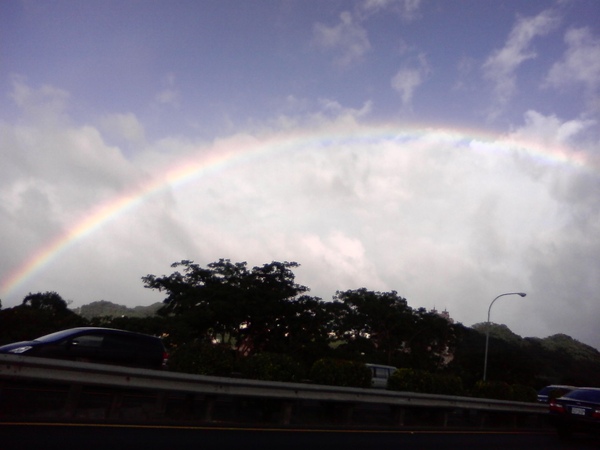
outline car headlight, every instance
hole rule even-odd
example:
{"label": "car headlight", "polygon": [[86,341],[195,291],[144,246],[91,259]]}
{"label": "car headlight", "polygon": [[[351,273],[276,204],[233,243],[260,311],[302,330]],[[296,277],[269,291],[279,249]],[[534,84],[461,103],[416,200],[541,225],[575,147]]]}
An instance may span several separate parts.
{"label": "car headlight", "polygon": [[21,347],[20,347],[10,350],[9,353],[18,354],[24,353],[34,347],[30,346],[23,346]]}

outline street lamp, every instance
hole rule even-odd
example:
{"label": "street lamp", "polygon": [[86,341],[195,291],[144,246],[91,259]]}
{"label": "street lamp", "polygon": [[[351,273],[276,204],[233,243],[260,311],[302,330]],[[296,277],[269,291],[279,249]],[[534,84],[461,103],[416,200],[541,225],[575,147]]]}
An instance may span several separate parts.
{"label": "street lamp", "polygon": [[485,349],[484,364],[483,381],[486,381],[487,369],[488,348],[489,344],[489,339],[490,317],[491,310],[493,303],[501,297],[511,295],[518,295],[521,297],[525,297],[527,293],[517,292],[512,292],[510,293],[505,293],[497,296],[491,303],[488,310],[486,329],[486,340]]}

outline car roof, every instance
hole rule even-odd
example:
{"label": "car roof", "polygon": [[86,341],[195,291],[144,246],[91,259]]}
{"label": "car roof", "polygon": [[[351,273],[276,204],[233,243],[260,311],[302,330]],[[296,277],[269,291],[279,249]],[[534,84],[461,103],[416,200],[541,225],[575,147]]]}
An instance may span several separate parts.
{"label": "car roof", "polygon": [[90,331],[99,331],[108,333],[121,334],[126,334],[158,339],[153,336],[136,332],[111,328],[101,327],[78,327],[59,331],[46,335],[36,338],[35,341],[42,342],[46,342],[59,340],[67,337],[76,335],[83,334]]}
{"label": "car roof", "polygon": [[574,389],[578,388],[576,386],[568,385],[548,385],[541,389],[541,391],[553,389]]}

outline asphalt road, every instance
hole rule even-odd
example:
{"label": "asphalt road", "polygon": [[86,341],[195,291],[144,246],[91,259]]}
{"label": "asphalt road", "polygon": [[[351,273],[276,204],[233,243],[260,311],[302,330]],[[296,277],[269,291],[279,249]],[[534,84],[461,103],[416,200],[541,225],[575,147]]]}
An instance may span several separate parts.
{"label": "asphalt road", "polygon": [[600,438],[581,435],[568,442],[560,442],[554,433],[542,431],[538,432],[432,431],[347,431],[262,429],[150,426],[51,424],[18,424],[0,423],[0,446],[1,450],[57,449],[100,450],[141,449],[145,450],[226,449],[294,449],[311,450],[321,449],[334,450],[385,449],[420,450],[465,449],[500,450],[563,450],[600,449]]}

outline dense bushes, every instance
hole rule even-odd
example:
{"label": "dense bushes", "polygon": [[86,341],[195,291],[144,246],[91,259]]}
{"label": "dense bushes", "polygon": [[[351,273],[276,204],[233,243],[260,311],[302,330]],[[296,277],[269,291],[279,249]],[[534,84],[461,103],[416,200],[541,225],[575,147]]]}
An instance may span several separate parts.
{"label": "dense bushes", "polygon": [[475,397],[526,402],[535,402],[537,397],[536,391],[531,387],[520,385],[511,385],[505,382],[493,381],[479,381],[475,386],[473,390],[473,394]]}
{"label": "dense bushes", "polygon": [[449,395],[460,395],[464,393],[461,378],[452,375],[437,373],[431,373],[426,371],[406,368],[402,368],[395,371],[388,381],[388,389],[392,390]]}
{"label": "dense bushes", "polygon": [[537,391],[533,388],[529,386],[519,385],[511,386],[512,390],[512,394],[511,398],[515,401],[530,402],[537,402]]}
{"label": "dense bushes", "polygon": [[406,368],[395,370],[388,382],[388,389],[398,391],[402,391],[437,394],[448,395],[470,395],[481,398],[487,398],[511,401],[532,402],[536,401],[537,394],[534,388],[517,384],[513,385],[504,382],[490,381],[485,382],[481,381],[477,382],[473,388],[469,391],[465,390],[459,377],[452,375],[441,373],[432,373],[425,371]]}
{"label": "dense bushes", "polygon": [[310,381],[316,384],[320,384],[349,387],[358,387],[363,388],[370,387],[371,383],[371,372],[364,363],[353,361],[328,358],[318,360],[314,363],[310,371]]}
{"label": "dense bushes", "polygon": [[235,370],[235,359],[231,349],[225,346],[205,343],[193,343],[183,345],[174,350],[170,356],[169,363],[169,368],[171,371],[205,375],[224,376],[230,376]]}
{"label": "dense bushes", "polygon": [[191,343],[177,348],[172,354],[169,361],[169,367],[170,371],[203,375],[222,376],[230,376],[237,374],[245,378],[269,381],[282,381],[293,382],[300,381],[306,377],[305,371],[300,364],[288,355],[271,353],[262,353],[243,358],[239,360],[235,358],[235,353],[227,346],[204,343]]}
{"label": "dense bushes", "polygon": [[288,355],[272,353],[260,353],[247,357],[242,364],[242,375],[246,378],[270,381],[298,382],[305,378],[305,374],[301,365]]}

